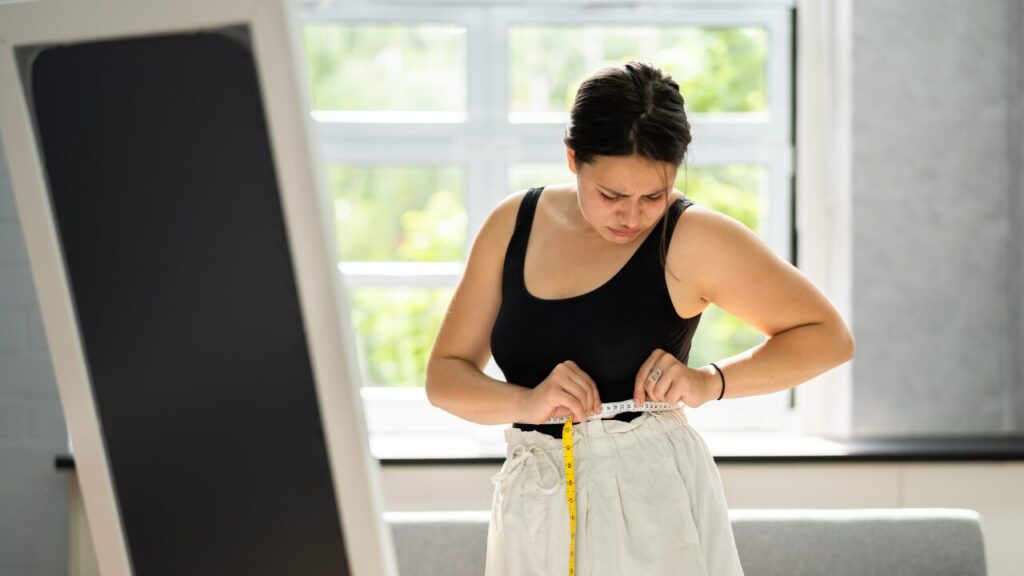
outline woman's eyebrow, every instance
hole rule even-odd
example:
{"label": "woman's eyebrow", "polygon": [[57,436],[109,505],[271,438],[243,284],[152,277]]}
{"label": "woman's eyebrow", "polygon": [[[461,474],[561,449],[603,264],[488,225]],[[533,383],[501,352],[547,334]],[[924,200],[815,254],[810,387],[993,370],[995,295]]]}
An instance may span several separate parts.
{"label": "woman's eyebrow", "polygon": [[[630,194],[626,194],[610,188],[604,186],[600,184],[597,184],[598,187],[606,191],[623,196],[630,196]],[[659,194],[665,191],[661,189],[654,192],[645,195],[650,196]]]}

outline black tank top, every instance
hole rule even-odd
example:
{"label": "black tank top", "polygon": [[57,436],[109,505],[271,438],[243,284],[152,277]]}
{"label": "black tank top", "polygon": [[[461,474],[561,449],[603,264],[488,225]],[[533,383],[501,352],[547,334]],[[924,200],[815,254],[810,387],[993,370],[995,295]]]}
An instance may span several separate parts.
{"label": "black tank top", "polygon": [[[529,189],[522,200],[504,262],[502,284],[502,302],[491,333],[490,342],[493,356],[508,382],[532,388],[540,384],[560,362],[572,360],[595,381],[603,403],[633,399],[635,377],[642,364],[657,347],[672,353],[683,363],[687,362],[691,345],[701,314],[685,319],[678,316],[671,301],[660,260],[661,223],[657,224],[619,272],[603,285],[584,294],[562,299],[540,299],[526,291],[523,273],[526,249],[537,202],[542,191],[542,187]],[[694,202],[688,199],[679,199],[668,208],[666,245],[670,240],[679,215]],[[561,439],[562,424],[540,424],[513,423],[514,427],[524,430],[536,430]],[[629,421],[643,413],[634,411],[615,415],[616,420]]]}

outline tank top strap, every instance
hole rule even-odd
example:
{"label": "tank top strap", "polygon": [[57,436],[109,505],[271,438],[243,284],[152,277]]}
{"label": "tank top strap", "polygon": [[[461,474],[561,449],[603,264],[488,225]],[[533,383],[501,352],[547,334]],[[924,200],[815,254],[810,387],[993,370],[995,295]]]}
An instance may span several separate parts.
{"label": "tank top strap", "polygon": [[543,187],[535,187],[528,190],[520,204],[517,215],[512,236],[507,247],[503,268],[503,275],[502,286],[504,297],[510,297],[517,287],[522,285],[519,277],[522,273],[524,267],[526,248],[538,199]]}
{"label": "tank top strap", "polygon": [[673,236],[674,229],[679,218],[686,209],[695,203],[690,199],[685,197],[675,201],[670,207],[669,215],[666,232],[666,246],[670,243]]}

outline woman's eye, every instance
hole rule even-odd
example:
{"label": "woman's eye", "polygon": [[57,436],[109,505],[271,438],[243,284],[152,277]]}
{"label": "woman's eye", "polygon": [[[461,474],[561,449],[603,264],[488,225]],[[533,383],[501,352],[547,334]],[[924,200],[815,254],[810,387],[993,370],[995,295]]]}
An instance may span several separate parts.
{"label": "woman's eye", "polygon": [[[602,198],[603,198],[609,201],[617,201],[622,197],[617,196],[611,197],[601,194]],[[658,196],[650,197],[644,197],[648,200],[654,201],[662,199],[662,195],[659,194]]]}

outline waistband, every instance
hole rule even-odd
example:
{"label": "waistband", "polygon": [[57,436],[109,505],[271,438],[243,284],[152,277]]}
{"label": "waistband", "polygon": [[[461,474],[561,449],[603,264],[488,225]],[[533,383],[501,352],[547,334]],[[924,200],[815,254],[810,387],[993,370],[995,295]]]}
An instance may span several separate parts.
{"label": "waistband", "polygon": [[[598,452],[613,448],[611,441],[620,448],[638,444],[662,432],[689,425],[683,407],[670,410],[645,412],[630,421],[624,421],[613,419],[597,419],[573,424],[573,445],[574,449],[583,442],[589,442],[591,451]],[[515,446],[520,445],[546,452],[561,452],[563,448],[563,440],[538,431],[522,429],[510,426],[504,429],[504,436],[507,443],[506,457],[510,457]]]}
{"label": "waistband", "polygon": [[[562,439],[563,423],[546,424],[512,423],[512,427],[526,431],[538,431],[558,439]],[[632,411],[630,412],[624,412],[614,415],[609,419],[612,419],[629,422],[646,413],[642,411]]]}
{"label": "waistband", "polygon": [[[689,425],[683,407],[671,410],[644,412],[630,422],[612,419],[599,419],[573,424],[573,453],[585,452],[589,455],[598,456],[612,451],[635,448],[644,444],[660,442],[658,437],[671,430]],[[525,430],[510,426],[504,429],[504,436],[507,443],[506,452],[506,474],[517,468],[529,456],[542,456],[543,463],[555,469],[557,479],[561,464],[564,439],[558,439],[539,431]],[[557,484],[547,489],[553,491],[559,488]]]}
{"label": "waistband", "polygon": [[[617,450],[641,449],[642,445],[656,445],[665,440],[659,438],[671,430],[689,426],[683,407],[670,410],[645,412],[631,421],[611,419],[598,419],[573,424],[573,453],[589,458]],[[538,473],[538,491],[550,495],[562,488],[563,439],[555,438],[545,433],[533,430],[523,430],[510,426],[503,430],[507,445],[505,466],[491,479],[500,486],[495,492],[495,505],[500,506],[505,489],[503,485],[508,480],[519,473],[528,462],[536,466],[551,469],[549,474]],[[551,480],[546,482],[541,479],[546,476]]]}

